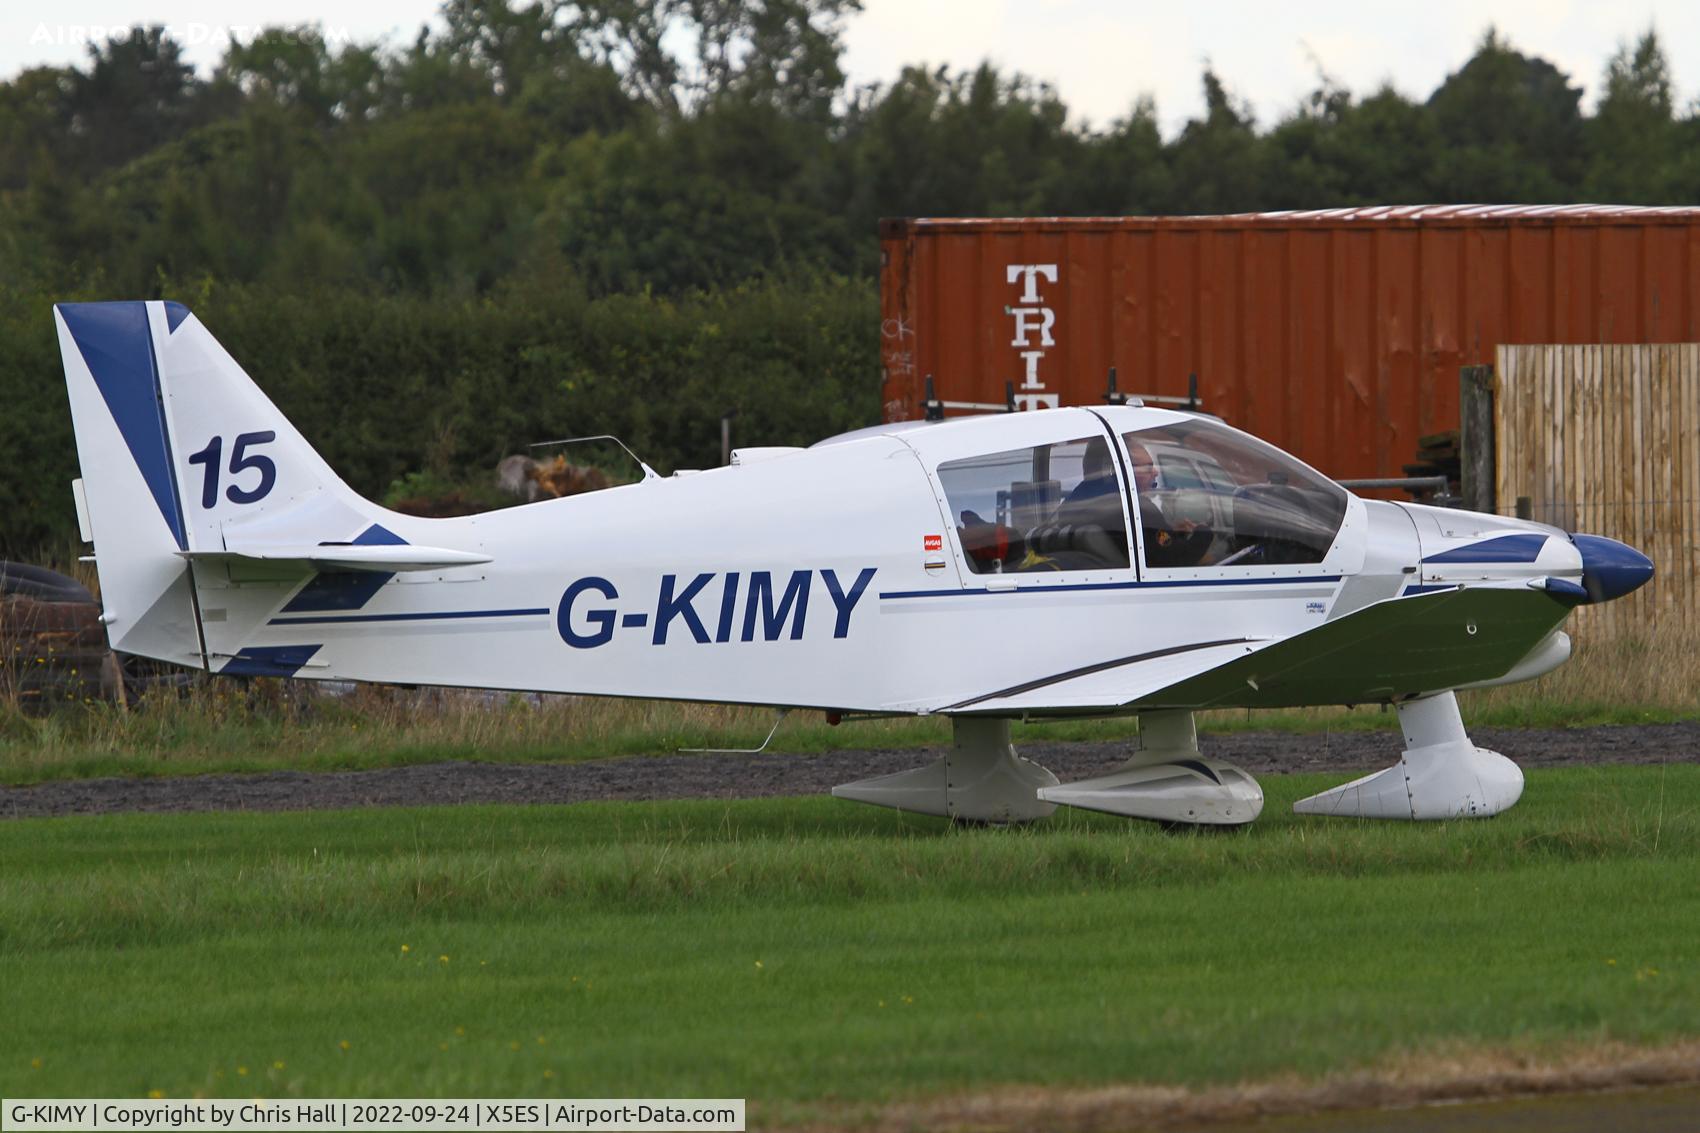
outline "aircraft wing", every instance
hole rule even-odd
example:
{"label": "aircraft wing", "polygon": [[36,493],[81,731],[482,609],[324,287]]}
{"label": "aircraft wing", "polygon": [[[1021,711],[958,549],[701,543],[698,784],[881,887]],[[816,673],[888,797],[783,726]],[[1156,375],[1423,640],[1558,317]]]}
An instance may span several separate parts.
{"label": "aircraft wing", "polygon": [[1334,703],[1371,703],[1422,692],[1432,692],[1503,676],[1560,625],[1577,602],[1573,594],[1522,584],[1478,586],[1384,600],[1285,639],[1216,639],[1175,646],[1048,676],[939,708],[940,713],[1005,715],[1015,712],[1067,713],[1145,708],[1278,707]]}
{"label": "aircraft wing", "polygon": [[1059,673],[1039,677],[1019,685],[993,691],[937,709],[940,713],[1006,715],[1025,711],[1090,713],[1118,709],[1149,691],[1163,689],[1182,680],[1213,669],[1274,643],[1272,639],[1235,638],[1200,642],[1126,656]]}

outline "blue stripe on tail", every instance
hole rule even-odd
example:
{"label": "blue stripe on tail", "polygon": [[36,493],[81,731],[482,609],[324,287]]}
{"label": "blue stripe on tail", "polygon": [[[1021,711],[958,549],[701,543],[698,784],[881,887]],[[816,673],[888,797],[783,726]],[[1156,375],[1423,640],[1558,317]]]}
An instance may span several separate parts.
{"label": "blue stripe on tail", "polygon": [[187,549],[185,524],[171,460],[146,305],[139,301],[63,304],[57,306],[131,454],[180,549]]}
{"label": "blue stripe on tail", "polygon": [[[331,571],[318,574],[284,606],[280,613],[290,613],[357,610],[365,606],[393,576],[394,572],[356,571]],[[406,540],[378,524],[373,524],[351,541],[357,545],[406,545]]]}

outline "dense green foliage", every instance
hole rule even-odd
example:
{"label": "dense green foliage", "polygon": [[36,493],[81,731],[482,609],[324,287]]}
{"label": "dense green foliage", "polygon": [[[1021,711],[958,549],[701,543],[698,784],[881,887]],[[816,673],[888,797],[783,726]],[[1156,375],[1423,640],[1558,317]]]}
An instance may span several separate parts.
{"label": "dense green foliage", "polygon": [[[420,468],[452,473],[470,468],[489,481],[499,459],[533,441],[612,431],[663,467],[713,467],[720,459],[719,417],[737,408],[739,435],[774,444],[802,444],[871,422],[877,415],[878,375],[866,329],[877,325],[877,295],[869,285],[839,277],[815,276],[796,286],[754,281],[669,297],[648,291],[589,299],[581,289],[560,284],[477,297],[361,291],[284,291],[253,283],[171,290],[185,300],[351,486],[377,498],[395,481]],[[0,389],[11,405],[0,417],[0,445],[9,469],[0,482],[0,557],[17,557],[45,538],[75,530],[68,481],[76,474],[72,433],[46,294],[11,303],[0,298]]]}
{"label": "dense green foliage", "polygon": [[1675,105],[1665,56],[1652,32],[1610,57],[1597,110],[1586,115],[1571,77],[1488,32],[1472,57],[1424,101],[1384,88],[1361,98],[1328,79],[1287,117],[1262,130],[1218,74],[1204,73],[1207,112],[1165,140],[1148,98],[1106,125],[1074,121],[1049,85],[984,66],[966,74],[911,66],[889,84],[851,88],[839,67],[840,34],[856,0],[623,1],[445,0],[443,27],[402,48],[328,42],[315,28],[273,28],[231,48],[209,76],[197,76],[161,28],[140,28],[93,47],[83,67],[34,68],[0,83],[0,446],[0,554],[65,538],[73,520],[64,486],[74,467],[47,306],[61,298],[174,297],[188,302],[357,488],[377,495],[406,472],[466,475],[526,442],[570,432],[620,432],[661,469],[715,460],[719,414],[740,409],[739,438],[758,444],[800,441],[877,417],[876,221],[880,216],[1171,213],[1404,202],[1689,202],[1700,199],[1700,115]]}
{"label": "dense green foliage", "polygon": [[6,1096],[167,1096],[748,1097],[773,1126],[785,1104],[856,1104],[1014,1084],[1221,1083],[1291,1074],[1313,1079],[1405,1055],[1503,1049],[1525,1054],[1605,1042],[1654,1045],[1694,1036],[1700,1013],[1700,829],[1693,806],[1695,767],[1536,770],[1522,806],[1492,821],[1405,824],[1297,818],[1287,806],[1324,777],[1275,777],[1265,818],[1242,831],[1168,834],[1153,825],[1070,812],[1025,829],[968,829],[823,798],[255,814],[130,815],[0,824],[0,1007],[9,1028],[0,1086]]}

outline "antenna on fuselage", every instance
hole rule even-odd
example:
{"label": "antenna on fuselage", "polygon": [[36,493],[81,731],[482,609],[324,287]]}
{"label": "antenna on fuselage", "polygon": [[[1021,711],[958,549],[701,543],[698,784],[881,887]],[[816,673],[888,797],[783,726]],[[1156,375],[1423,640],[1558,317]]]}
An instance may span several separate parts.
{"label": "antenna on fuselage", "polygon": [[1126,395],[1120,392],[1118,388],[1117,366],[1111,365],[1108,370],[1108,380],[1105,400],[1107,404],[1119,406],[1127,404],[1128,399]]}
{"label": "antenna on fuselage", "polygon": [[758,747],[737,749],[727,748],[680,748],[675,750],[681,753],[716,754],[758,754],[763,753],[791,711],[789,708],[777,708],[777,717],[766,737]]}
{"label": "antenna on fuselage", "polygon": [[534,449],[556,445],[565,445],[604,440],[611,441],[620,447],[641,468],[645,479],[660,479],[659,475],[619,438],[610,434],[595,435],[566,438],[531,444],[527,447]]}

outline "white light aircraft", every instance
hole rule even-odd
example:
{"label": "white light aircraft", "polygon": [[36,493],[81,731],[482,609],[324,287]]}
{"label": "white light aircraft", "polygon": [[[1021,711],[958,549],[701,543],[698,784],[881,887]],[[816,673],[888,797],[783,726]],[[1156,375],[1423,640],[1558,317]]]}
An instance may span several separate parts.
{"label": "white light aircraft", "polygon": [[[457,519],[419,519],[382,509],[348,488],[187,309],[169,301],[59,304],[55,314],[82,469],[75,493],[84,537],[93,541],[112,648],[224,674],[409,683],[752,704],[850,714],[950,716],[955,742],[936,764],[835,788],[844,798],[972,821],[1036,820],[1063,804],[1174,823],[1239,824],[1257,817],[1264,797],[1250,774],[1199,752],[1192,713],[1205,708],[1390,703],[1398,712],[1406,746],[1395,766],[1299,802],[1300,812],[1421,820],[1493,814],[1519,799],[1522,772],[1466,737],[1453,689],[1530,680],[1567,660],[1571,642],[1560,627],[1574,606],[1624,595],[1650,578],[1653,564],[1623,543],[1501,517],[1359,498],[1285,453],[1208,417],[1130,404],[877,426],[801,449],[742,449],[733,466],[664,478]],[[1141,746],[1118,772],[1067,785],[1011,748],[1011,719],[1139,715]]]}

